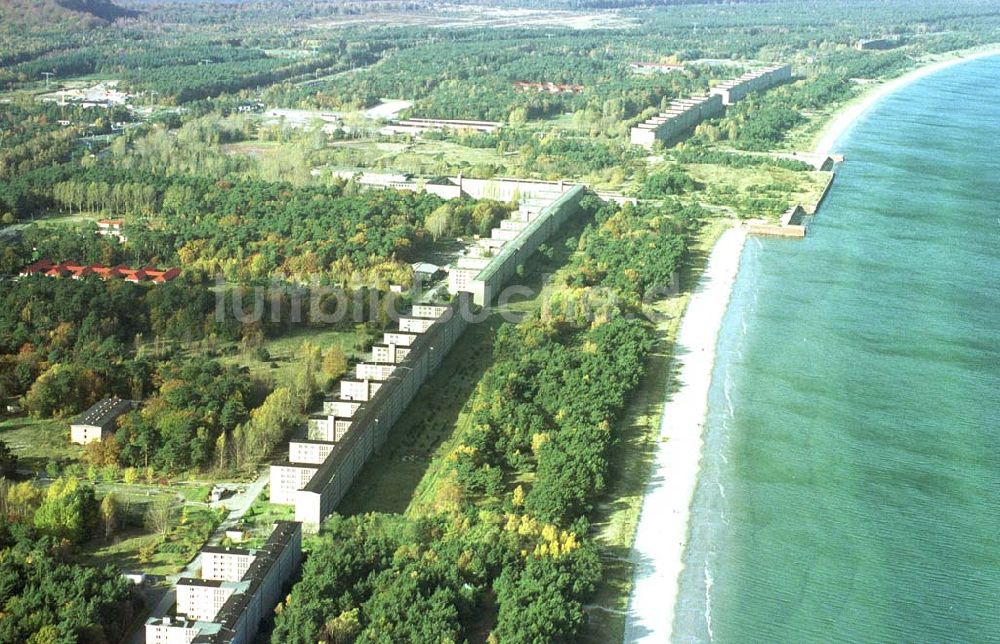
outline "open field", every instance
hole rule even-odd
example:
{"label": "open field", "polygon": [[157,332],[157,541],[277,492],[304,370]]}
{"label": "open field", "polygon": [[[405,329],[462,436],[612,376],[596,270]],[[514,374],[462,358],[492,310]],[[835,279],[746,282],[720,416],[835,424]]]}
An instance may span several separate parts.
{"label": "open field", "polygon": [[18,457],[18,468],[36,471],[44,471],[47,464],[52,461],[78,461],[82,453],[82,447],[69,442],[69,419],[33,419],[25,417],[0,419],[0,440],[6,443]]}
{"label": "open field", "polygon": [[319,155],[330,165],[357,168],[372,168],[378,171],[393,171],[417,174],[451,174],[451,169],[481,165],[504,166],[505,160],[492,148],[471,148],[449,141],[421,140],[410,143],[382,142],[360,140],[337,142]]}
{"label": "open field", "polygon": [[707,203],[725,205],[733,208],[740,217],[747,218],[764,216],[776,220],[789,206],[799,204],[813,204],[818,200],[829,177],[828,172],[803,172],[765,165],[747,168],[740,168],[711,164],[689,164],[682,166],[700,186],[699,199]]}
{"label": "open field", "polygon": [[301,365],[298,361],[303,344],[308,342],[324,352],[334,345],[341,347],[348,357],[360,358],[362,354],[355,349],[356,331],[325,328],[305,328],[278,338],[266,339],[261,346],[269,355],[268,361],[260,361],[251,354],[242,352],[219,358],[220,362],[248,368],[254,376],[266,379],[272,379],[276,386],[291,385]]}
{"label": "open field", "polygon": [[[109,565],[121,571],[141,571],[156,575],[165,575],[179,573],[197,553],[220,521],[220,514],[206,507],[184,506],[178,501],[175,505],[176,523],[165,535],[155,534],[144,528],[132,527],[114,536],[108,544],[98,537],[84,545],[77,557],[83,563],[96,566]],[[141,518],[154,497],[139,501],[125,501],[126,513],[134,518]]]}

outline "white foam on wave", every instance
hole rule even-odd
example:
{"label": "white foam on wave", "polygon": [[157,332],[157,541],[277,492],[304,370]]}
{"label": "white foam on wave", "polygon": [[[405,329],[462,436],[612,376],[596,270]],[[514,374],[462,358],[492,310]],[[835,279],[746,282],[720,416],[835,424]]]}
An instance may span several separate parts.
{"label": "white foam on wave", "polygon": [[714,641],[714,635],[712,627],[712,614],[711,593],[714,581],[712,576],[709,562],[706,560],[704,571],[705,593],[705,604],[704,614],[707,634],[710,641]]}

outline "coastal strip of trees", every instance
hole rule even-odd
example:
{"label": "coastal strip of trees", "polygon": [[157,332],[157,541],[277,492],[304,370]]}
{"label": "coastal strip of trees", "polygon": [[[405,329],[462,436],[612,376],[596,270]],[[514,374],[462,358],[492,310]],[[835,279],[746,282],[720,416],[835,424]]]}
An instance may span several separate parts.
{"label": "coastal strip of trees", "polygon": [[[440,469],[426,500],[403,515],[333,516],[305,564],[302,579],[279,610],[272,642],[294,642],[461,641],[474,635],[490,642],[572,642],[585,618],[583,607],[601,575],[601,564],[590,531],[589,517],[607,481],[609,451],[618,438],[616,423],[629,396],[643,375],[645,359],[653,343],[650,325],[638,314],[642,298],[667,282],[685,259],[688,238],[697,227],[697,213],[674,203],[621,207],[587,198],[584,205],[592,222],[572,244],[572,263],[557,275],[552,297],[541,310],[517,324],[503,324],[496,333],[493,361],[468,403],[469,427],[440,460]],[[611,259],[665,236],[663,245],[630,266]]]}

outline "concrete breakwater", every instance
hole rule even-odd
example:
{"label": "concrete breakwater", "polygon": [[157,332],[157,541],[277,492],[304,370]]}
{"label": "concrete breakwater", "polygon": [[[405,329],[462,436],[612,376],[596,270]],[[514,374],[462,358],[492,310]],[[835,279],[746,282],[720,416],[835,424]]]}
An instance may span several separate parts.
{"label": "concrete breakwater", "polygon": [[790,238],[804,238],[807,234],[807,227],[804,223],[805,216],[814,216],[830,191],[835,177],[835,167],[829,171],[822,189],[816,199],[810,203],[804,205],[798,204],[791,206],[781,217],[778,225],[761,222],[751,222],[748,226],[748,232],[753,235],[785,237]]}

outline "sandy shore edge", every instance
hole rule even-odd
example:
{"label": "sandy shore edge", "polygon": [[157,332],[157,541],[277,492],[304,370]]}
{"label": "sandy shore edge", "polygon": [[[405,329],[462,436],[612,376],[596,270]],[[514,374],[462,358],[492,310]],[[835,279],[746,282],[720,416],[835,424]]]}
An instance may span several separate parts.
{"label": "sandy shore edge", "polygon": [[836,113],[834,117],[821,131],[814,150],[816,155],[826,155],[836,152],[835,146],[842,137],[852,129],[859,119],[884,98],[915,81],[950,67],[984,57],[1000,55],[1000,45],[993,45],[985,48],[954,53],[938,60],[928,61],[923,65],[901,76],[873,86],[868,92]]}
{"label": "sandy shore edge", "polygon": [[[672,639],[678,587],[689,530],[690,506],[699,476],[709,392],[718,336],[737,275],[747,232],[742,228],[732,228],[723,234],[712,249],[708,264],[686,309],[674,349],[675,358],[679,365],[676,378],[678,388],[665,403],[661,417],[660,434],[630,557],[635,569],[626,618],[624,642],[668,642]],[[821,131],[814,150],[815,154],[828,155],[835,151],[835,145],[865,114],[885,97],[915,81],[952,66],[980,58],[1000,55],[1000,44],[979,49],[954,53],[938,60],[933,60],[899,77],[874,86],[864,95],[840,109]]]}
{"label": "sandy shore edge", "polygon": [[664,404],[660,424],[660,441],[656,447],[651,477],[647,484],[631,556],[635,569],[633,586],[626,617],[625,642],[667,642],[671,635],[675,602],[687,539],[690,506],[699,474],[705,421],[718,337],[738,271],[747,233],[743,227],[734,227],[724,232],[712,249],[707,265],[688,303],[674,347],[677,389]]}

